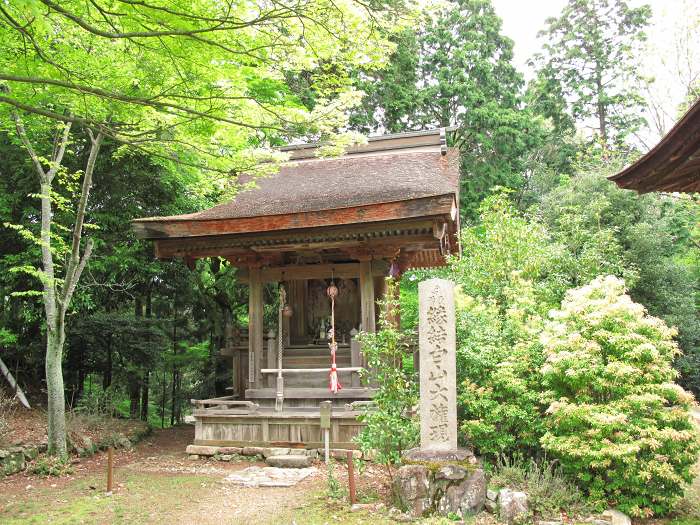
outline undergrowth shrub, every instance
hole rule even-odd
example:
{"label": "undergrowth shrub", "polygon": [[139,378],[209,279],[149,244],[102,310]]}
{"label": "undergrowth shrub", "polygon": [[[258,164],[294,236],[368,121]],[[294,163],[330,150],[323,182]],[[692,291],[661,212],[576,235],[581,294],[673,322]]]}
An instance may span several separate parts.
{"label": "undergrowth shrub", "polygon": [[538,313],[530,284],[514,274],[511,285],[504,292],[508,298],[509,308],[503,312],[495,302],[464,295],[459,288],[456,295],[457,311],[457,333],[458,409],[461,435],[480,455],[495,459],[502,455],[523,454],[536,454],[540,447],[539,440],[544,430],[540,397],[542,388],[539,370],[544,360],[541,346],[537,340],[537,335],[542,326],[542,318]]}
{"label": "undergrowth shrub", "polygon": [[535,454],[540,450],[539,440],[543,432],[540,396],[542,389],[539,369],[545,360],[538,339],[547,311],[558,304],[568,281],[561,273],[563,251],[551,239],[545,228],[535,220],[518,213],[511,204],[506,193],[499,192],[484,200],[480,208],[480,223],[461,230],[462,257],[451,259],[445,276],[458,284],[457,303],[457,343],[458,411],[460,422],[460,437],[482,455],[494,460],[502,455]]}
{"label": "undergrowth shrub", "polygon": [[58,477],[72,474],[74,471],[69,459],[61,456],[44,455],[40,455],[29,466],[28,470],[33,474],[44,476],[54,476]]}
{"label": "undergrowth shrub", "polygon": [[630,514],[639,517],[666,514],[671,510],[692,478],[691,469],[697,458],[698,437],[690,421],[688,411],[693,397],[673,382],[678,374],[671,366],[679,351],[673,339],[676,332],[659,319],[647,315],[645,309],[625,294],[625,282],[615,276],[595,278],[589,285],[569,291],[559,310],[554,311],[541,337],[547,359],[542,371],[547,391],[545,398],[549,403],[542,445],[549,454],[560,459],[564,471],[574,479],[598,509],[613,505]]}
{"label": "undergrowth shrub", "polygon": [[373,398],[373,407],[365,411],[359,418],[366,425],[356,439],[362,451],[373,455],[378,462],[387,465],[397,464],[400,460],[403,452],[417,444],[419,435],[418,423],[411,411],[418,401],[418,384],[414,377],[412,368],[406,364],[412,355],[412,335],[395,327],[390,317],[392,312],[399,307],[398,302],[394,300],[394,283],[388,278],[388,289],[384,300],[380,303],[381,312],[378,330],[374,333],[361,332],[357,337],[362,345],[362,351],[367,361],[369,371],[364,376],[364,381],[371,380],[376,383],[377,392]]}
{"label": "undergrowth shrub", "polygon": [[506,487],[528,493],[530,509],[540,517],[560,518],[561,510],[565,510],[569,516],[583,515],[587,513],[589,509],[584,496],[581,492],[564,474],[560,465],[555,461],[527,459],[521,456],[510,457],[504,456],[497,461],[491,473],[489,483],[493,488],[501,488]]}
{"label": "undergrowth shrub", "polygon": [[17,407],[15,400],[11,397],[0,387],[0,445],[5,444],[9,436],[11,430],[10,421]]}

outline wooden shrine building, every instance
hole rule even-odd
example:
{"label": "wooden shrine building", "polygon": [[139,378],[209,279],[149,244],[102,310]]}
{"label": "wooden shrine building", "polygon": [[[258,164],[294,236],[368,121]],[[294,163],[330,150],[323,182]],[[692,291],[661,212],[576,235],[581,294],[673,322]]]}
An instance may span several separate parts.
{"label": "wooden shrine building", "polygon": [[[359,344],[351,337],[359,330],[374,331],[377,320],[376,302],[384,292],[390,269],[393,277],[408,269],[444,266],[447,254],[458,253],[459,172],[456,152],[446,147],[444,129],[373,137],[367,144],[350,148],[343,156],[318,159],[314,143],[284,147],[291,157],[276,174],[257,179],[253,188],[241,192],[231,201],[197,213],[167,217],[151,217],[133,221],[138,236],[154,241],[157,258],[182,260],[191,265],[197,258],[222,257],[238,268],[239,279],[249,285],[249,326],[221,352],[232,360],[232,393],[228,397],[195,401],[195,444],[233,446],[245,444],[320,447],[319,401],[333,401],[331,439],[338,447],[353,448],[352,439],[362,427],[357,420],[358,405],[371,400],[374,389],[360,381],[359,372],[365,364]],[[337,373],[342,387],[336,394],[329,389],[331,302],[326,291],[332,281],[338,289],[334,310]],[[281,301],[277,321],[264,325],[263,288],[279,285]]]}

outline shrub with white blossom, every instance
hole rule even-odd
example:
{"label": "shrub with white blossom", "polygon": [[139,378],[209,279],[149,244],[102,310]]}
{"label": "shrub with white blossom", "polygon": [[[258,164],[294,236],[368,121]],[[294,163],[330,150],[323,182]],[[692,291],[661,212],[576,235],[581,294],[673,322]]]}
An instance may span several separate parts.
{"label": "shrub with white blossom", "polygon": [[544,451],[560,460],[565,472],[572,476],[598,507],[615,506],[634,516],[650,516],[669,512],[692,478],[691,468],[698,456],[698,437],[689,418],[689,407],[693,400],[692,396],[674,383],[677,373],[671,366],[679,351],[674,339],[676,331],[659,319],[649,316],[642,305],[633,302],[626,293],[624,280],[609,276],[595,279],[589,285],[569,291],[559,310],[552,312],[541,338],[546,358],[542,371],[548,406],[545,419],[546,431],[541,440]]}

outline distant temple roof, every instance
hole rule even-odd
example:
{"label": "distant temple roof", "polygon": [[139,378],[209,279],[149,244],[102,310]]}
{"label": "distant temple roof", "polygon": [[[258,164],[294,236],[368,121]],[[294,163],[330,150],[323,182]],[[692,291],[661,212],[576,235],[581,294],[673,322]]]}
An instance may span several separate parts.
{"label": "distant temple roof", "polygon": [[656,191],[673,192],[700,192],[700,99],[698,99],[675,126],[666,134],[656,146],[633,164],[614,176],[610,177],[620,188],[636,190],[641,193]]}
{"label": "distant temple roof", "polygon": [[[316,156],[318,144],[303,144],[281,148],[290,153],[290,161],[283,163],[276,174],[255,178],[255,187],[240,192],[230,201],[196,213],[165,217],[148,217],[133,221],[133,229],[139,237],[156,241],[156,255],[163,258],[175,257],[194,258],[219,255],[241,263],[277,251],[277,256],[311,250],[321,250],[330,257],[332,250],[367,249],[377,257],[400,248],[413,254],[413,265],[422,267],[443,264],[446,253],[458,251],[459,167],[457,151],[446,147],[444,129],[368,138],[367,144],[351,147],[340,157],[320,158]],[[240,183],[250,182],[244,175]]]}

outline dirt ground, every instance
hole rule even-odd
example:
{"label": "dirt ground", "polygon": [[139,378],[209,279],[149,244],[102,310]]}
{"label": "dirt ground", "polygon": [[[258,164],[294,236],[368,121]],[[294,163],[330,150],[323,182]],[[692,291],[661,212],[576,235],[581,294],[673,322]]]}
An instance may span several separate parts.
{"label": "dirt ground", "polygon": [[[350,512],[347,500],[347,469],[343,463],[334,463],[331,474],[323,463],[317,463],[318,473],[291,488],[245,488],[223,481],[227,474],[250,466],[263,464],[244,460],[228,463],[211,459],[190,460],[184,452],[187,445],[193,441],[194,428],[184,425],[163,430],[156,430],[132,450],[118,450],[114,452],[115,477],[113,494],[106,494],[106,453],[74,460],[73,473],[62,477],[41,477],[24,472],[0,479],[0,525],[37,524],[128,524],[277,525],[389,525],[397,522],[386,507],[388,479],[384,470],[376,466],[368,466],[358,473],[358,501],[367,507],[359,512]],[[653,520],[645,525],[700,525],[695,513],[700,501],[700,463],[698,477],[686,498],[683,515],[665,520]],[[482,513],[469,525],[494,525],[495,521],[490,515]],[[443,518],[429,518],[418,522],[424,525],[442,525],[453,522]],[[329,473],[335,480],[335,497],[330,499]]]}
{"label": "dirt ground", "polygon": [[[317,464],[319,472],[292,488],[249,488],[237,486],[222,480],[231,472],[261,463],[242,461],[231,463],[208,460],[189,460],[184,450],[193,439],[193,426],[180,426],[155,432],[130,451],[120,450],[114,452],[115,484],[112,496],[105,494],[107,454],[103,453],[80,460],[74,466],[74,473],[60,478],[31,475],[25,472],[0,480],[0,524],[43,523],[151,523],[220,525],[237,524],[316,523],[315,518],[304,511],[308,507],[318,507],[320,499],[326,499],[327,471],[323,464]],[[361,475],[359,491],[360,496],[377,500],[381,498],[382,473],[375,468]],[[353,514],[352,523],[392,523],[363,512]],[[348,472],[341,463],[334,466],[334,474],[344,487]],[[324,522],[347,523],[346,518],[336,520],[332,517]]]}

